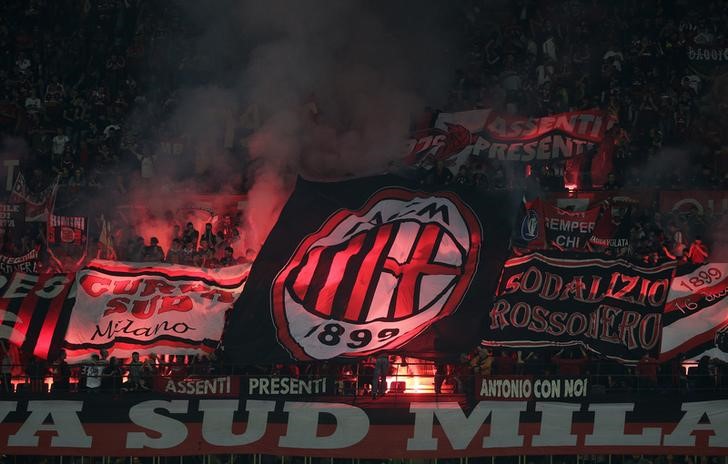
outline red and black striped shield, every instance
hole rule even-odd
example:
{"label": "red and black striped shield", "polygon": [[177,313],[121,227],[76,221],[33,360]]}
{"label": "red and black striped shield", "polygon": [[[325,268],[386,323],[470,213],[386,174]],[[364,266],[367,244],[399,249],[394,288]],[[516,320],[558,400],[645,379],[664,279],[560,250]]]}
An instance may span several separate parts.
{"label": "red and black striped shield", "polygon": [[414,337],[433,322],[449,315],[456,310],[474,275],[481,238],[481,227],[473,211],[451,192],[427,193],[398,188],[389,188],[377,192],[358,210],[342,210],[331,216],[319,230],[307,236],[275,280],[273,288],[273,313],[280,341],[299,358],[327,359],[338,356],[366,355],[384,348],[396,348]]}

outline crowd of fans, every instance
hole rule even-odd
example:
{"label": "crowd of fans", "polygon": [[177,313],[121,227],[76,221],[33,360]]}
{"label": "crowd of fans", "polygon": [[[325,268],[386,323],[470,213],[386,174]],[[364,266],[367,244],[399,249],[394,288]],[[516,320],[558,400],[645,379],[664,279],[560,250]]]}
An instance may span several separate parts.
{"label": "crowd of fans", "polygon": [[[205,379],[227,375],[287,377],[303,379],[327,379],[329,395],[377,397],[392,394],[420,392],[439,394],[462,394],[471,402],[478,398],[478,379],[494,376],[530,376],[536,378],[589,378],[589,394],[597,396],[609,394],[624,395],[664,393],[702,394],[727,391],[728,387],[728,363],[717,358],[703,357],[696,363],[687,363],[684,354],[664,364],[647,355],[631,366],[579,348],[525,351],[512,349],[492,349],[481,346],[471,352],[461,354],[457,360],[430,361],[384,353],[355,362],[343,363],[321,362],[243,366],[226,364],[221,352],[194,356],[152,355],[141,357],[135,351],[129,359],[119,359],[102,350],[82,363],[69,365],[63,351],[53,363],[29,356],[18,365],[12,349],[3,348],[3,357],[0,361],[0,396],[16,393],[79,392],[124,393],[128,392],[163,391],[166,380]],[[418,377],[418,387],[407,390],[406,383]]]}
{"label": "crowd of fans", "polygon": [[[5,0],[0,3],[0,136],[3,153],[18,157],[30,189],[38,192],[59,178],[58,211],[75,213],[82,204],[91,206],[92,222],[103,212],[110,220],[113,249],[98,236],[101,227],[92,228],[87,257],[143,262],[165,262],[211,268],[253,261],[256,250],[235,253],[241,217],[234,215],[198,231],[193,223],[171,220],[160,247],[160,236],[143,236],[134,224],[123,223],[113,210],[137,185],[185,181],[197,191],[210,191],[211,183],[195,182],[215,167],[204,163],[207,150],[245,151],[240,140],[256,129],[261,117],[248,106],[231,110],[232,135],[211,148],[170,119],[178,103],[179,89],[204,70],[204,56],[184,38],[192,32],[175,2],[130,0]],[[728,100],[723,53],[728,45],[724,24],[728,21],[728,3],[655,0],[602,2],[583,0],[495,2],[468,0],[460,3],[468,46],[463,64],[456,70],[447,104],[412,117],[415,130],[431,126],[439,111],[452,112],[488,107],[504,114],[535,117],[596,107],[618,118],[611,136],[615,145],[614,169],[603,188],[618,193],[623,189],[728,189]],[[52,391],[132,392],[152,390],[155,377],[178,379],[234,374],[257,374],[331,378],[339,394],[387,395],[381,379],[414,360],[373,358],[353,366],[327,363],[247,367],[225,366],[219,356],[148,356],[119,360],[102,351],[81,365],[70,366],[63,355],[50,362],[18,354],[5,345],[0,351],[0,395],[17,392],[45,392],[52,377]],[[448,363],[424,363],[435,393],[451,392],[474,396],[476,376],[515,374],[590,378],[591,392],[708,391],[728,387],[728,366],[720,360],[705,358],[686,372],[681,357],[663,365],[646,356],[632,368],[573,348],[554,352],[492,350],[481,347]],[[699,264],[708,260],[726,221],[720,211],[660,214],[656,208],[630,206],[627,247],[612,252],[650,265],[669,260]],[[433,185],[459,184],[479,189],[530,189],[544,196],[564,190],[564,160],[544,160],[525,169],[494,160],[474,159],[454,170],[440,162],[425,173],[421,182]],[[0,254],[16,257],[44,246],[46,229],[42,224],[28,224],[22,236],[3,234]],[[626,456],[615,460],[624,464],[698,464],[693,457]],[[604,456],[583,456],[582,462],[606,463]],[[238,191],[245,192],[246,180],[235,180]],[[699,464],[711,464],[714,458],[702,457]],[[346,379],[358,378],[354,390]],[[541,458],[529,457],[528,462],[541,463]]]}
{"label": "crowd of fans", "polygon": [[[415,114],[412,119],[430,125],[438,113],[489,107],[505,114],[537,117],[574,110],[600,108],[619,120],[610,136],[616,141],[615,168],[604,188],[616,192],[625,187],[715,189],[728,187],[728,142],[726,100],[720,73],[722,62],[710,54],[727,46],[723,25],[728,19],[728,5],[717,1],[691,5],[684,1],[611,2],[521,0],[500,5],[473,0],[461,3],[469,47],[463,65],[456,70],[447,104],[436,110],[428,107],[425,118]],[[80,1],[76,0],[8,0],[0,3],[0,130],[6,150],[22,155],[21,167],[32,190],[42,190],[58,176],[60,184],[58,207],[72,209],[80,197],[124,198],[137,183],[174,181],[204,176],[206,167],[175,162],[203,158],[208,147],[186,133],[169,118],[178,102],[178,91],[205,64],[183,39],[189,27],[173,2],[129,0]],[[113,251],[96,236],[91,239],[88,257],[185,264],[209,268],[253,261],[255,249],[233,256],[241,217],[230,217],[199,232],[192,223],[170,224],[168,248],[161,248],[159,237],[142,237],[134,226],[112,219]],[[661,214],[650,208],[630,207],[629,248],[616,252],[650,264],[672,259],[699,264],[711,256],[704,240],[722,219],[721,214]],[[529,182],[544,194],[563,189],[564,160],[549,160],[530,166],[531,172],[489,159],[474,159],[454,172],[442,161],[427,172],[422,182],[437,185],[457,184],[486,189],[529,189]],[[542,359],[538,353],[516,354],[480,350],[445,368],[438,368],[438,381],[449,381],[459,391],[458,373],[529,373],[531,365],[539,365],[539,373],[562,373],[580,364],[558,356]],[[74,373],[83,383],[98,377],[122,389],[146,389],[144,378],[161,372],[153,360],[130,360],[123,366],[102,357],[98,360],[100,375]],[[698,366],[698,377],[682,376],[674,366],[661,366],[659,376],[647,362],[622,376],[658,383],[667,378],[685,388],[700,384],[708,371],[713,385],[724,385],[724,365],[709,361]],[[31,228],[24,236],[5,238],[0,252],[18,256],[43,243],[44,227]],[[247,107],[232,115],[234,140],[256,129],[243,114]],[[53,365],[56,389],[67,385],[72,372],[62,359]],[[217,364],[201,359],[171,362],[209,374]],[[24,373],[30,380],[44,378],[51,366],[31,361]],[[244,150],[246,145],[223,140],[215,149]],[[11,365],[3,360],[3,379]],[[584,363],[576,373],[588,373]],[[543,371],[544,360],[553,367]]]}
{"label": "crowd of fans", "polygon": [[[685,2],[653,0],[638,6],[628,1],[606,2],[521,0],[503,5],[473,0],[460,3],[467,42],[461,66],[456,70],[447,103],[438,109],[428,108],[424,117],[413,114],[413,124],[430,126],[439,111],[458,111],[487,107],[506,114],[536,117],[574,110],[599,108],[617,117],[615,168],[604,188],[724,188],[727,179],[723,154],[728,153],[728,135],[720,129],[726,120],[726,103],[721,76],[723,61],[711,51],[722,51],[727,39],[720,25],[728,16],[728,7],[716,1],[690,6]],[[231,134],[216,147],[204,146],[172,119],[180,88],[198,79],[204,63],[199,50],[188,46],[195,30],[175,3],[106,0],[97,2],[63,0],[55,2],[10,0],[0,5],[0,132],[5,138],[5,153],[26,145],[20,165],[32,189],[41,190],[59,176],[61,188],[58,205],[73,208],[79,197],[123,198],[137,183],[191,180],[196,189],[210,189],[210,183],[193,183],[213,167],[194,161],[205,157],[205,150],[245,151],[244,139],[265,115],[247,116],[251,107],[241,106],[230,114]],[[564,160],[547,160],[531,166],[532,174],[501,161],[476,159],[452,172],[444,163],[433,168],[422,181],[440,184],[455,183],[484,188],[524,188],[531,178],[542,192],[563,189]],[[702,216],[684,224],[677,217],[673,222],[685,240],[680,244],[664,233],[674,224],[637,222],[632,255],[646,261],[671,254],[700,237],[710,242],[711,238],[692,229],[718,224],[723,218]],[[118,258],[151,261],[161,251],[132,231],[115,244]],[[215,243],[174,242],[161,252],[184,263],[209,263],[212,257],[190,258],[191,253],[206,255],[222,241]],[[3,251],[21,254],[42,243],[32,232],[5,241]],[[224,248],[215,250],[214,260],[225,260]]]}
{"label": "crowd of fans", "polygon": [[[717,189],[726,187],[726,166],[723,159],[728,147],[728,140],[724,131],[726,98],[720,73],[725,72],[721,59],[696,59],[696,50],[723,50],[727,39],[722,23],[728,16],[728,7],[720,2],[704,2],[695,6],[683,1],[653,0],[637,4],[627,1],[605,2],[562,1],[542,2],[527,0],[511,2],[501,10],[473,0],[465,10],[470,47],[468,64],[458,69],[455,83],[444,111],[490,108],[506,114],[537,117],[576,110],[599,108],[617,117],[618,123],[613,134],[617,148],[615,170],[607,188],[633,187]],[[490,186],[516,185],[523,176],[522,171],[489,165],[485,168]],[[549,160],[534,168],[544,178],[563,175],[563,160]],[[504,180],[509,171],[516,175]],[[554,184],[544,180],[544,188]]]}
{"label": "crowd of fans", "polygon": [[[104,214],[114,226],[116,258],[140,261],[161,260],[161,250],[150,242],[151,236],[141,238],[136,224],[124,223],[114,208],[128,201],[127,196],[135,186],[156,183],[162,192],[165,186],[184,181],[197,192],[209,191],[211,183],[203,181],[207,170],[215,168],[201,163],[191,166],[186,160],[204,159],[207,155],[199,140],[185,133],[171,118],[175,108],[177,91],[198,71],[196,52],[179,38],[193,35],[178,5],[169,2],[129,0],[80,1],[76,0],[38,1],[9,0],[0,5],[0,134],[3,157],[20,158],[20,165],[14,172],[24,174],[30,191],[41,191],[58,179],[59,187],[55,209],[57,214],[86,215],[93,221],[89,257],[97,257],[95,246],[100,230],[93,222]],[[232,259],[226,250],[235,239],[231,235],[239,224],[220,224],[212,236],[194,243],[186,235],[163,250],[168,261],[199,265],[223,265]],[[26,225],[24,233],[11,236],[4,232],[1,253],[18,256],[43,245],[45,228],[31,223]],[[247,127],[238,127],[238,134],[246,133]],[[179,234],[170,226],[169,235]],[[231,115],[231,120],[239,121],[238,115]]]}

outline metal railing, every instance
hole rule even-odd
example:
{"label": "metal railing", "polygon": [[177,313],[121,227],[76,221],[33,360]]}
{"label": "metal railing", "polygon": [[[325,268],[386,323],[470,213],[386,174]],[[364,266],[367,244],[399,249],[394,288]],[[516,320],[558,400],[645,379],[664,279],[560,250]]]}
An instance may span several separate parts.
{"label": "metal railing", "polygon": [[[0,395],[97,392],[120,393],[156,391],[164,394],[164,389],[154,387],[168,381],[190,381],[229,377],[242,389],[251,379],[291,377],[303,381],[326,380],[329,385],[324,394],[330,396],[361,398],[373,395],[377,381],[374,377],[374,366],[361,363],[322,370],[318,365],[303,364],[294,369],[286,368],[239,366],[216,366],[212,369],[174,363],[162,363],[146,369],[138,379],[130,379],[129,364],[122,364],[116,373],[102,373],[84,374],[84,365],[73,366],[69,378],[63,379],[55,368],[31,370],[26,366],[10,366],[13,373],[0,374]],[[496,370],[480,373],[468,366],[448,364],[438,366],[430,362],[401,362],[392,364],[384,377],[386,386],[378,395],[395,399],[413,394],[478,396],[481,387],[475,383],[483,379],[505,376],[557,379],[570,377],[556,374],[552,364],[543,364],[542,374],[526,374],[520,365],[513,374],[501,374]],[[707,374],[692,372],[688,375],[660,372],[656,379],[643,376],[628,368],[613,374],[604,373],[598,363],[587,366],[583,375],[578,376],[588,380],[589,395],[623,395],[660,392],[692,394],[708,394],[728,398],[728,375],[723,377],[721,369],[713,369]],[[528,372],[535,372],[532,365]]]}

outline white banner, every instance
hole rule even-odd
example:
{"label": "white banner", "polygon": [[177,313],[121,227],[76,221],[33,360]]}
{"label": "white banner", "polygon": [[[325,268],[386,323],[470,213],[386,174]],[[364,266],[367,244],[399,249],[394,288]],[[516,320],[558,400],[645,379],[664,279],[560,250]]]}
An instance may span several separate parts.
{"label": "white banner", "polygon": [[692,359],[698,359],[705,355],[728,361],[728,288],[728,263],[709,263],[696,268],[688,273],[679,272],[673,279],[663,315],[661,358],[666,360],[683,354]]}
{"label": "white banner", "polygon": [[242,265],[218,269],[202,269],[185,266],[166,264],[125,263],[97,260],[76,274],[77,294],[66,335],[65,345],[69,362],[80,362],[104,347],[113,357],[128,358],[134,350],[143,355],[151,353],[162,354],[190,354],[213,352],[222,336],[226,311],[230,309],[244,288],[250,265]]}

